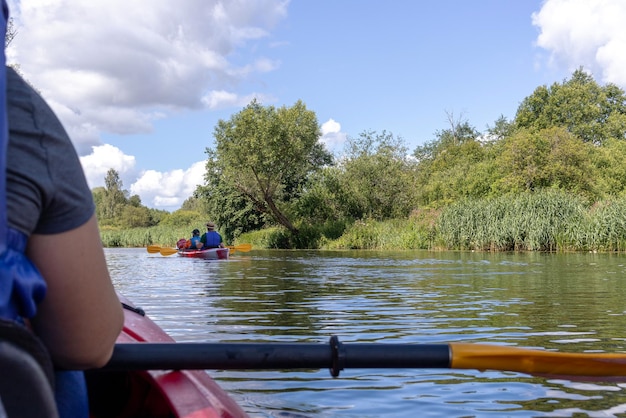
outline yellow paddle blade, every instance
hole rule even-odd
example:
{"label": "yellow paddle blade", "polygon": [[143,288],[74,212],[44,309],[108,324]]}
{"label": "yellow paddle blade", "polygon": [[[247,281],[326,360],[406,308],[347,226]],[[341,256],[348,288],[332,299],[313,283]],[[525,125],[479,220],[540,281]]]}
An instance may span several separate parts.
{"label": "yellow paddle blade", "polygon": [[167,256],[175,254],[179,251],[178,250],[173,248],[160,248],[160,254],[164,256]]}
{"label": "yellow paddle blade", "polygon": [[248,243],[244,244],[243,244],[232,246],[227,246],[230,250],[234,252],[235,251],[248,252],[252,249],[252,245]]}
{"label": "yellow paddle blade", "polygon": [[624,354],[608,353],[568,353],[526,349],[515,347],[462,343],[451,343],[451,368],[462,369],[495,370],[511,371],[532,374],[541,374],[571,376],[626,376],[626,358]]}
{"label": "yellow paddle blade", "polygon": [[151,245],[147,247],[148,254],[149,253],[159,253],[161,248],[160,246],[156,245]]}

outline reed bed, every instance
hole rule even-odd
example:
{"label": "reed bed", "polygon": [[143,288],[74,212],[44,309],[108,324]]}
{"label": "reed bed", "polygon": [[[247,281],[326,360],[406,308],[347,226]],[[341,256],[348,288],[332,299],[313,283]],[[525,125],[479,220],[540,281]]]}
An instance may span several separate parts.
{"label": "reed bed", "polygon": [[445,208],[437,221],[436,242],[443,249],[505,251],[626,251],[626,198],[621,198],[599,202],[588,208],[580,198],[557,191],[545,191],[491,199],[463,201]]}
{"label": "reed bed", "polygon": [[575,230],[581,226],[585,218],[585,206],[579,198],[556,191],[544,191],[536,193],[525,193],[511,197],[507,196],[491,199],[461,201],[443,210],[437,222],[437,241],[441,247],[448,249],[490,251],[552,251],[574,247],[572,236]]}
{"label": "reed bed", "polygon": [[102,242],[104,247],[146,247],[150,245],[158,245],[166,247],[175,247],[177,241],[181,238],[190,238],[190,232],[189,227],[154,226],[156,227],[144,228],[118,229],[106,228],[102,228],[100,234]]}
{"label": "reed bed", "polygon": [[580,242],[581,248],[584,244],[584,249],[598,251],[622,252],[626,250],[626,198],[621,198],[613,200],[600,202],[591,207],[588,213],[584,229],[577,231],[574,242]]}
{"label": "reed bed", "polygon": [[[583,251],[626,252],[626,196],[596,203],[589,208],[579,197],[561,192],[552,190],[488,199],[460,201],[438,211],[420,210],[413,213],[409,218],[382,221],[370,220],[350,221],[346,220],[332,221],[320,225],[300,224],[298,237],[281,227],[274,227],[242,234],[236,241],[250,243],[256,248],[362,249],[401,250],[422,249],[435,250],[518,251]],[[190,226],[157,226],[152,228],[119,229],[103,228],[100,233],[104,247],[144,247],[151,245],[174,247],[179,238],[189,238]]]}

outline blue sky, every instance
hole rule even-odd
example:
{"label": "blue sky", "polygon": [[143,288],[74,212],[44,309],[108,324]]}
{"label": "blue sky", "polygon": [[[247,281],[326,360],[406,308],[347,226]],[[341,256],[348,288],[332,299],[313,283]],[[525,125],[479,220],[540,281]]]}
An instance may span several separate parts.
{"label": "blue sky", "polygon": [[8,2],[19,32],[9,49],[9,62],[18,62],[24,75],[50,103],[72,137],[91,187],[102,186],[109,167],[119,171],[125,188],[141,197],[143,205],[175,211],[202,181],[206,147],[214,146],[212,134],[218,119],[228,119],[255,97],[264,105],[289,106],[301,99],[316,114],[324,135],[321,139],[332,151],[340,152],[342,142],[365,131],[388,131],[404,139],[410,150],[435,138],[435,132],[449,127],[448,116],[465,120],[482,132],[501,115],[512,119],[520,102],[539,86],[563,81],[579,66],[589,70],[599,83],[611,82],[626,88],[625,27],[626,2],[619,0],[442,0],[431,2],[407,0],[291,0],[186,0],[180,3],[163,0],[16,0]]}

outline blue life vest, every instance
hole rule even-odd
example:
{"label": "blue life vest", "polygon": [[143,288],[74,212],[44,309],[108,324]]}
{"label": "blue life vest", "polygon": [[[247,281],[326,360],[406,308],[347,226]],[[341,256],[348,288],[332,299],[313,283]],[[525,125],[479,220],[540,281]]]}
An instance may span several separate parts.
{"label": "blue life vest", "polygon": [[216,231],[210,230],[212,231],[207,231],[205,235],[205,247],[211,248],[215,248],[219,247],[220,244],[222,240],[221,241],[221,236]]}
{"label": "blue life vest", "polygon": [[[6,167],[8,139],[8,129],[6,91],[6,58],[4,48],[0,54],[0,318],[10,319],[29,318],[35,316],[37,304],[43,300],[46,290],[46,284],[39,272],[29,259],[24,254],[28,238],[25,234],[8,226],[6,191]],[[6,33],[9,12],[6,0],[2,0],[2,19],[0,19],[0,33],[3,39]]]}

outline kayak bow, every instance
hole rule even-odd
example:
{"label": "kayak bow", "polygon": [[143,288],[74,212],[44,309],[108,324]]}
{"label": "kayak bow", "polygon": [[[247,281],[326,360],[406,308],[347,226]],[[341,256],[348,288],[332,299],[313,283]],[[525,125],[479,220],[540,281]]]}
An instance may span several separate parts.
{"label": "kayak bow", "polygon": [[[204,417],[243,418],[248,416],[235,402],[204,370],[139,370],[113,371],[102,369],[86,371],[90,409],[90,418],[109,417],[171,417],[200,418]],[[124,306],[125,318],[123,331],[118,338],[118,345],[130,346],[139,343],[175,344],[175,341],[139,309],[133,306],[127,299],[120,297]]]}

